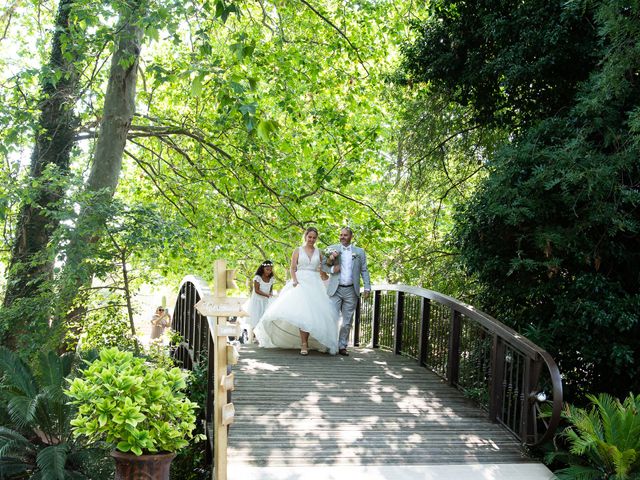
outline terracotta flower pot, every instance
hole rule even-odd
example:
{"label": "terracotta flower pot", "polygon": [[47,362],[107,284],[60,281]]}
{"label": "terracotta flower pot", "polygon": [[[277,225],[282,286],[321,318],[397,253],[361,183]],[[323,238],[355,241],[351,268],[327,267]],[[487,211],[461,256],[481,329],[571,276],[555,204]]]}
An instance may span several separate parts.
{"label": "terracotta flower pot", "polygon": [[169,480],[170,466],[171,462],[176,455],[175,453],[154,454],[150,454],[138,456],[130,453],[124,453],[117,451],[112,451],[110,455],[114,458],[115,464],[115,480]]}

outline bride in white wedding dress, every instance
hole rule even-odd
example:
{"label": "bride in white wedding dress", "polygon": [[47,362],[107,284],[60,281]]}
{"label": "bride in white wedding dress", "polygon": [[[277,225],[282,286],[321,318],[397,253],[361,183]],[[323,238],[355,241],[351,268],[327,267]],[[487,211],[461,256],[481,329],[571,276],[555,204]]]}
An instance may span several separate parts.
{"label": "bride in white wedding dress", "polygon": [[260,345],[266,348],[301,348],[300,353],[307,356],[309,349],[327,351],[333,355],[338,351],[338,314],[327,294],[319,272],[321,253],[315,246],[318,236],[318,230],[310,226],[305,232],[305,244],[293,251],[291,263],[291,278],[279,295],[268,307],[255,328],[254,333]]}

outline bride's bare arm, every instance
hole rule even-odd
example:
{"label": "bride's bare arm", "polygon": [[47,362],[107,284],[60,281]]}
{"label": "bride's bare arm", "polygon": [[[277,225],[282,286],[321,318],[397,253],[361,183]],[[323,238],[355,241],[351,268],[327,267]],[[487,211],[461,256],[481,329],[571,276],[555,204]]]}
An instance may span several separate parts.
{"label": "bride's bare arm", "polygon": [[296,274],[297,270],[297,266],[299,255],[299,249],[296,248],[293,252],[292,255],[290,270],[291,277],[294,285],[295,287],[298,283],[297,276]]}

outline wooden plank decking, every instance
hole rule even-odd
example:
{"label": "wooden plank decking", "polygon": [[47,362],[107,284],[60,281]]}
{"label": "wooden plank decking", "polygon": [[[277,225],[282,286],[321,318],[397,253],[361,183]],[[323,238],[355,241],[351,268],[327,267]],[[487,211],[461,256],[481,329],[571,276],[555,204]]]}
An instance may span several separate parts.
{"label": "wooden plank decking", "polygon": [[236,412],[235,423],[230,427],[228,461],[230,466],[401,465],[504,463],[531,462],[522,453],[521,447],[511,434],[487,419],[486,413],[436,376],[409,359],[377,350],[351,348],[349,357],[334,356],[313,352],[305,358],[293,350],[264,349],[243,345],[239,363],[234,368],[237,385],[232,397]]}

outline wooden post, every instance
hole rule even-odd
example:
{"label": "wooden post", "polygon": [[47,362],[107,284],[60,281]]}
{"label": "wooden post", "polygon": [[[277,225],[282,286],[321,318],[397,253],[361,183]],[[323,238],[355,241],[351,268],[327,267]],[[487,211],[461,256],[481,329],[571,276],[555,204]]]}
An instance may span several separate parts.
{"label": "wooden post", "polygon": [[227,374],[228,361],[227,346],[227,336],[236,333],[239,329],[234,326],[230,327],[227,323],[227,317],[216,317],[216,339],[214,348],[216,361],[214,377],[214,480],[227,480],[227,467],[228,425],[232,423],[235,411],[232,403],[227,403],[227,392],[233,389],[233,377]]}
{"label": "wooden post", "polygon": [[234,389],[234,376],[229,371],[229,366],[237,362],[238,355],[237,351],[233,345],[228,345],[228,336],[239,337],[241,328],[239,323],[228,323],[228,318],[232,316],[237,317],[247,316],[246,312],[242,311],[241,305],[247,299],[226,297],[226,289],[236,285],[233,278],[235,271],[226,269],[226,260],[216,260],[214,274],[214,295],[200,299],[196,307],[201,314],[207,316],[210,332],[213,342],[209,366],[214,371],[211,388],[213,392],[213,410],[212,415],[214,446],[213,465],[213,480],[227,480],[227,462],[228,426],[233,422],[235,413],[234,404],[228,401],[229,392]]}
{"label": "wooden post", "polygon": [[[227,457],[228,435],[226,427],[222,428],[222,414],[221,401],[224,398],[226,404],[226,395],[222,395],[221,377],[227,373],[226,352],[220,346],[221,341],[226,344],[226,339],[218,334],[218,327],[227,322],[225,317],[216,317],[216,327],[214,353],[215,360],[214,375],[214,417],[213,421],[214,429],[214,480],[227,480]],[[216,287],[219,281],[216,277]]]}

